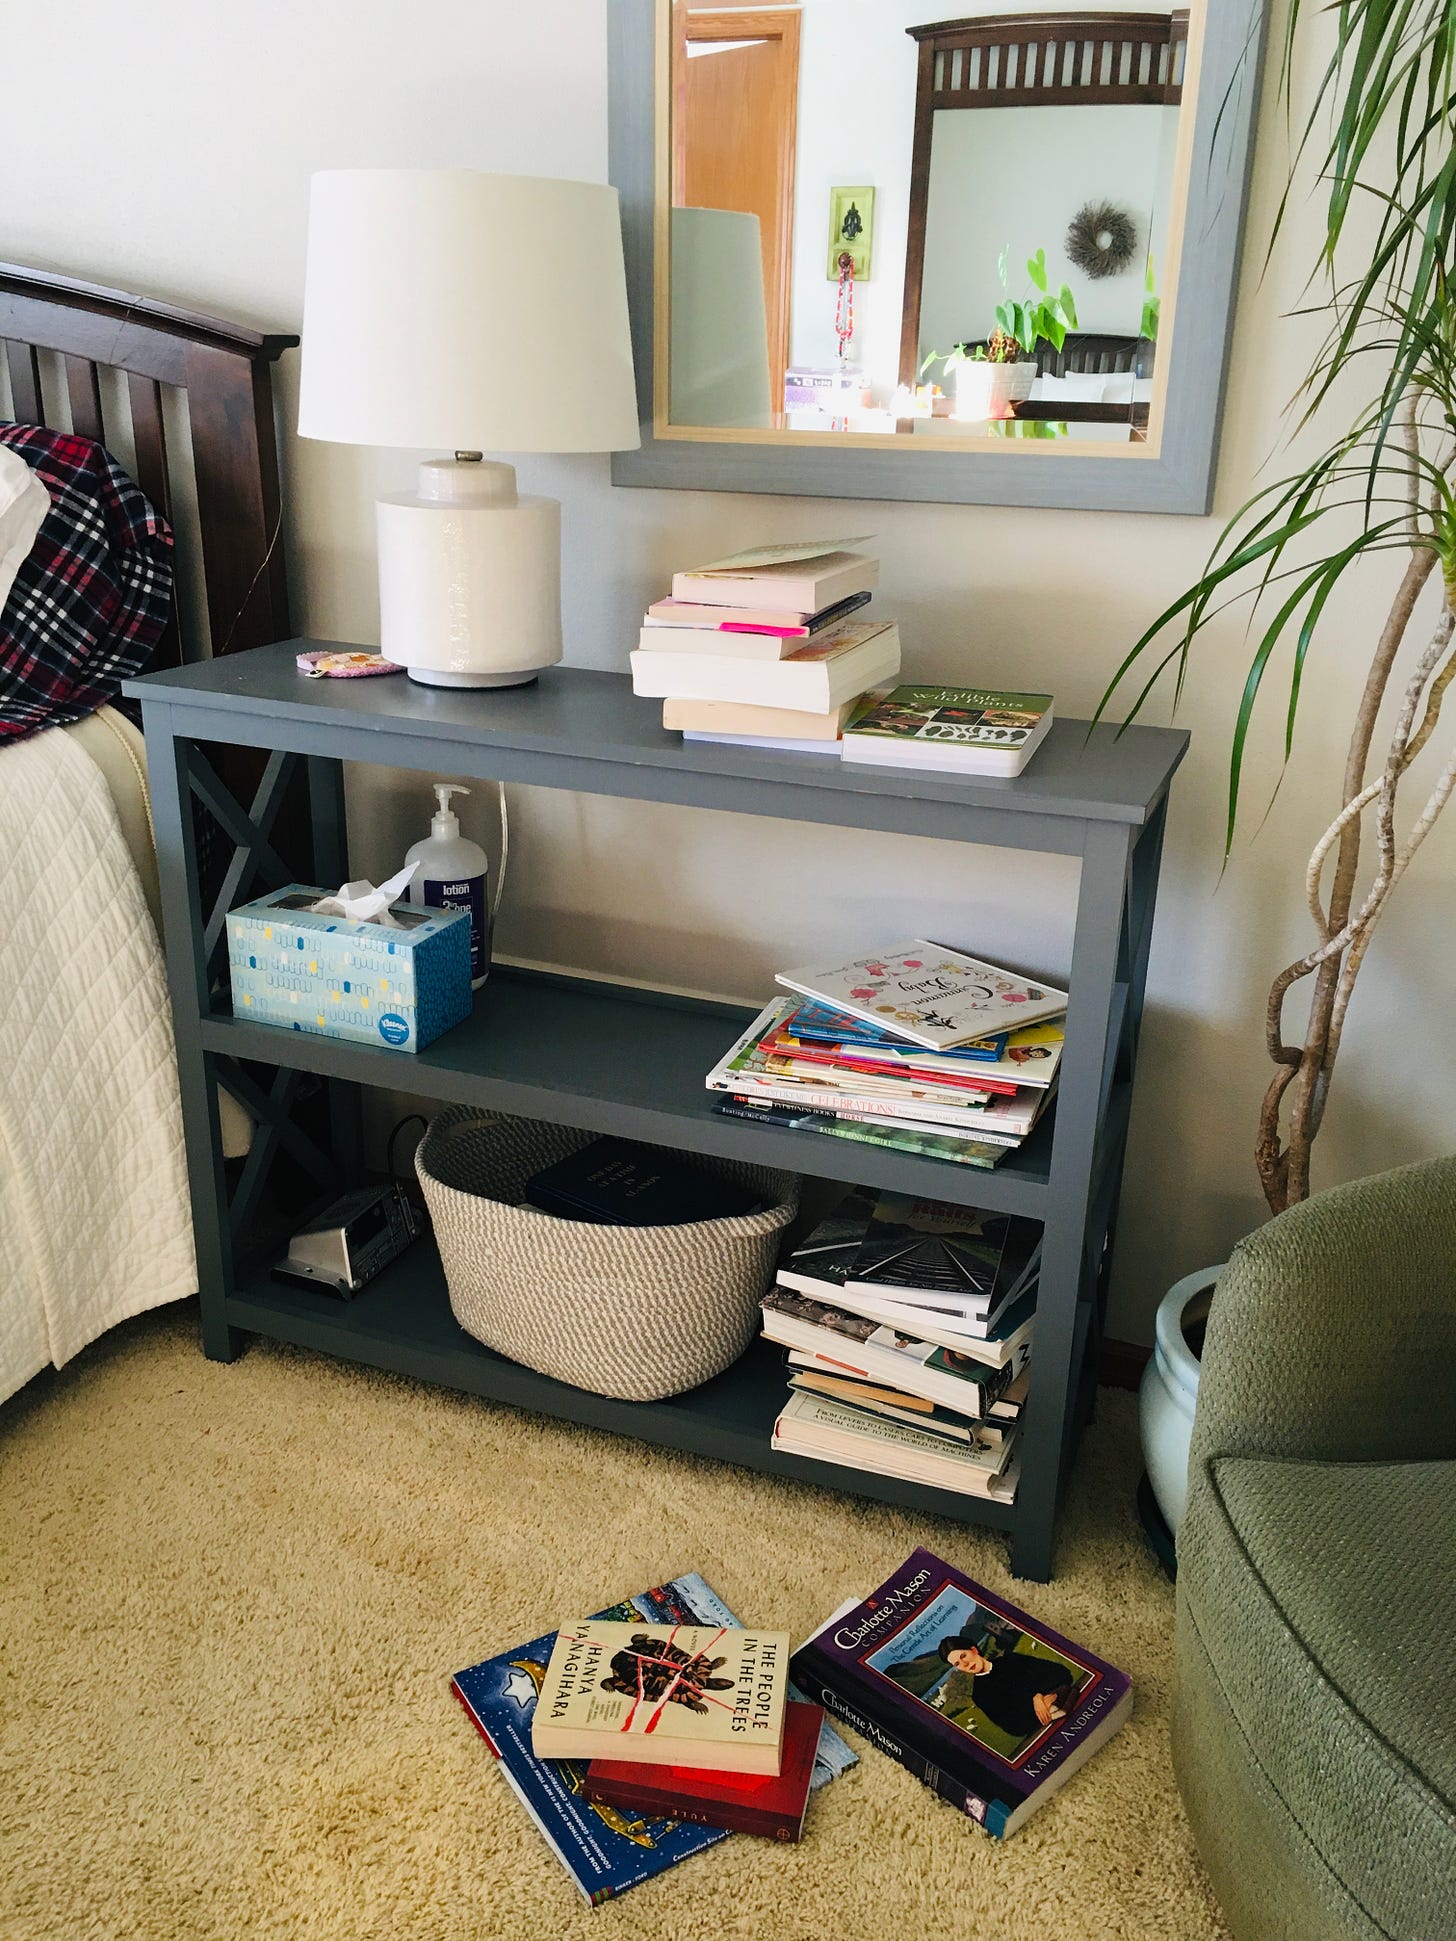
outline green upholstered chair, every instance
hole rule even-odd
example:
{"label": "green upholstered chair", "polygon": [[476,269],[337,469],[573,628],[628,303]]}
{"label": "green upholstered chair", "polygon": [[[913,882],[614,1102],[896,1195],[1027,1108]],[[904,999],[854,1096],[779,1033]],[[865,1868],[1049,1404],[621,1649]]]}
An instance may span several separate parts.
{"label": "green upholstered chair", "polygon": [[1192,1446],[1188,1512],[1178,1534],[1177,1643],[1173,1733],[1177,1778],[1201,1854],[1237,1941],[1452,1941],[1456,1936],[1456,1158],[1371,1177],[1320,1195],[1273,1220],[1238,1247],[1217,1287],[1203,1358]]}

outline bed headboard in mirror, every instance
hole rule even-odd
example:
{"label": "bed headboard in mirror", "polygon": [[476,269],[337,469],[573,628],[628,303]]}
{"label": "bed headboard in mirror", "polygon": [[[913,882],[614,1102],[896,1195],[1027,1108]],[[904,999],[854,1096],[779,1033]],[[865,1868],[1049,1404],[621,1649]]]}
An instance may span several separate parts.
{"label": "bed headboard in mirror", "polygon": [[642,433],[641,450],[613,455],[617,483],[829,496],[1202,513],[1211,497],[1268,0],[1134,0],[1119,11],[986,0],[949,20],[928,0],[789,0],[780,5],[711,7],[690,0],[615,0],[611,8],[611,175],[621,194]]}
{"label": "bed headboard in mirror", "polygon": [[0,417],[67,430],[102,441],[178,531],[178,590],[171,622],[152,664],[161,668],[272,642],[291,634],[279,523],[280,501],[270,366],[298,337],[263,333],[22,265],[0,264]]}

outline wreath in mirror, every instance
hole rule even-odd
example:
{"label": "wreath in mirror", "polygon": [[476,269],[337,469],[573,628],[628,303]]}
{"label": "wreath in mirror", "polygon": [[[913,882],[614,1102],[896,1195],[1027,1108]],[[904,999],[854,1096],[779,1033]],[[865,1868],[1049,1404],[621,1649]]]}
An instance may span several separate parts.
{"label": "wreath in mirror", "polygon": [[1089,202],[1080,209],[1069,224],[1065,243],[1066,255],[1076,268],[1095,280],[1120,273],[1132,262],[1137,246],[1137,224],[1129,213],[1108,202]]}

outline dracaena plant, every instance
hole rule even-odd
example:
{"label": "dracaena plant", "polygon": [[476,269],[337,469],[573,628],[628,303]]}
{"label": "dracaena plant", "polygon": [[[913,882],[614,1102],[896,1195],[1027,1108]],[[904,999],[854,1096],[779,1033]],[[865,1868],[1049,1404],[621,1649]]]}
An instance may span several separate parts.
{"label": "dracaena plant", "polygon": [[[1319,454],[1254,494],[1223,528],[1201,577],[1155,620],[1129,653],[1098,709],[1132,720],[1165,675],[1180,688],[1203,631],[1230,602],[1248,602],[1252,655],[1233,717],[1223,857],[1228,861],[1245,803],[1245,748],[1257,710],[1279,705],[1287,763],[1302,702],[1332,635],[1349,642],[1341,595],[1355,576],[1384,576],[1390,600],[1351,725],[1337,811],[1309,859],[1303,887],[1313,930],[1310,948],[1273,978],[1263,1026],[1274,1071],[1260,1108],[1254,1154],[1264,1194],[1275,1213],[1309,1195],[1311,1146],[1321,1126],[1354,986],[1378,925],[1412,860],[1456,789],[1456,747],[1441,702],[1456,670],[1456,314],[1451,283],[1456,222],[1456,0],[1318,0],[1322,25],[1314,103],[1298,125],[1293,166],[1268,242],[1278,249],[1291,199],[1312,182],[1325,216],[1306,309],[1328,317],[1328,329],[1288,412],[1292,429],[1326,434]],[[1284,104],[1315,28],[1315,0],[1290,0],[1277,75]],[[1351,421],[1335,402],[1357,384],[1366,402]],[[1435,741],[1417,776],[1412,764]]]}

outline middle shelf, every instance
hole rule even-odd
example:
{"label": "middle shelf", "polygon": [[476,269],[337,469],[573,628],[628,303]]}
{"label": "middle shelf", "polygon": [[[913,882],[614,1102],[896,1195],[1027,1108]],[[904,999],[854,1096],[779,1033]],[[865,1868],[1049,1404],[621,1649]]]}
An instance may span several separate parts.
{"label": "middle shelf", "polygon": [[[1029,1138],[992,1170],[966,1166],[849,1140],[718,1115],[704,1077],[755,1013],[755,1008],[570,977],[497,967],[468,1018],[417,1055],[401,1053],[214,1013],[201,1021],[202,1046],[210,1052],[641,1140],[653,1144],[1039,1218],[1046,1217],[1056,1107],[1051,1108]],[[1127,1117],[1129,1087],[1112,1088],[1102,1144],[1115,1150]]]}

